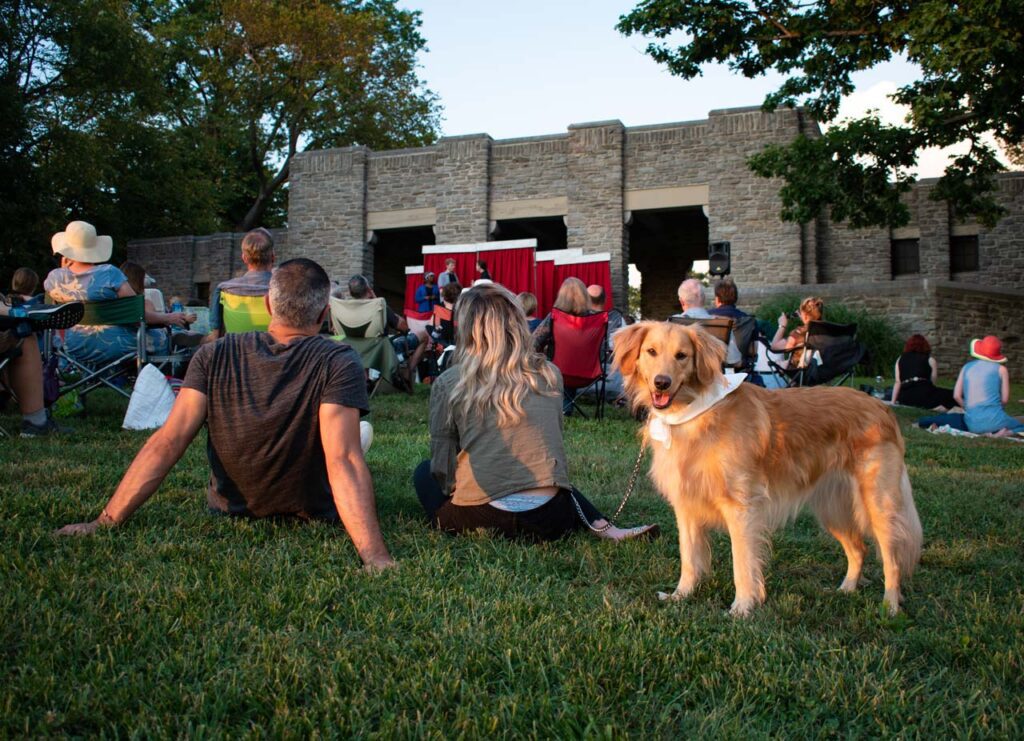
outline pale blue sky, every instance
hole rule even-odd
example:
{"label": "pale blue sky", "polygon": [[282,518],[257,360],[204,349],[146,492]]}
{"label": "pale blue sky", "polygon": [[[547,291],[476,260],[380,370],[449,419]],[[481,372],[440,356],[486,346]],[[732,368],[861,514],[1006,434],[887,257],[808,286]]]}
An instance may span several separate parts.
{"label": "pale blue sky", "polygon": [[[616,119],[629,126],[702,119],[713,109],[761,105],[766,94],[777,87],[780,77],[772,76],[750,80],[719,66],[706,69],[702,77],[687,81],[674,77],[643,53],[647,41],[638,37],[624,37],[614,29],[619,17],[634,6],[629,0],[477,0],[399,0],[401,6],[422,10],[422,31],[430,50],[422,55],[421,77],[440,97],[444,110],[442,133],[449,136],[483,132],[499,139],[564,132],[571,123]],[[904,114],[885,97],[916,76],[914,66],[900,60],[861,73],[854,79],[858,90],[842,105],[841,116],[860,116],[868,109],[877,109],[884,120],[899,124]],[[920,177],[940,176],[947,160],[948,150],[922,152],[917,172]]]}
{"label": "pale blue sky", "polygon": [[[645,39],[620,35],[614,28],[619,16],[633,7],[628,0],[516,0],[509,2],[438,0],[402,0],[401,5],[421,10],[429,52],[422,56],[422,76],[440,97],[446,112],[442,126],[445,136],[485,132],[499,139],[564,131],[570,123],[618,118],[628,126],[705,118],[711,109],[759,105],[767,92],[776,87],[779,77],[749,80],[722,67],[706,69],[703,77],[688,81],[674,77],[643,53]],[[862,75],[858,88],[884,81],[904,82],[913,72],[908,64],[894,64]]]}

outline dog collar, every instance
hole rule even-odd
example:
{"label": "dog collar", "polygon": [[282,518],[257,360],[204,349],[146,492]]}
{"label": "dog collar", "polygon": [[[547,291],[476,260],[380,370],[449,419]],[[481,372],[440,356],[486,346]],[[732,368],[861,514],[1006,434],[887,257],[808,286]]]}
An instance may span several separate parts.
{"label": "dog collar", "polygon": [[648,422],[648,434],[651,439],[661,442],[667,450],[671,447],[671,432],[670,427],[681,425],[691,421],[710,409],[740,386],[747,377],[746,373],[724,375],[724,383],[717,383],[696,398],[688,405],[680,411],[670,414],[666,414],[652,408]]}

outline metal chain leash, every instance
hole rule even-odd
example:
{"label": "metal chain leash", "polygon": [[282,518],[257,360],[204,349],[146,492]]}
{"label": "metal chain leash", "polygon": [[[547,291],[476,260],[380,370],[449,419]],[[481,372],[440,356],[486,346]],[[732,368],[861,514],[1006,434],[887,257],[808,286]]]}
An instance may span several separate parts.
{"label": "metal chain leash", "polygon": [[589,529],[598,534],[604,533],[615,525],[615,522],[623,510],[633,493],[645,450],[645,446],[641,444],[626,492],[622,500],[615,513],[612,517],[606,518],[607,524],[600,527],[596,527],[588,520],[574,494],[570,490],[570,496],[580,519]]}

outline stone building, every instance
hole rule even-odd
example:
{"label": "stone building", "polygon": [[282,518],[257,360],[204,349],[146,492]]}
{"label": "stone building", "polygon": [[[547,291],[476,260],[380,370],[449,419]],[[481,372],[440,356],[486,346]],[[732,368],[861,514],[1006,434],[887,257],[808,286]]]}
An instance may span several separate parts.
{"label": "stone building", "polygon": [[[948,205],[928,198],[933,182],[921,181],[908,196],[912,222],[904,229],[853,230],[824,218],[803,226],[780,221],[779,183],[756,177],[746,168],[746,158],[771,143],[786,143],[799,134],[818,135],[818,126],[798,109],[764,113],[758,107],[712,111],[706,120],[626,128],[618,120],[571,125],[566,133],[498,141],[485,134],[444,138],[430,147],[380,152],[361,147],[308,152],[296,156],[291,168],[288,234],[279,236],[278,257],[305,255],[320,261],[335,279],[359,272],[372,276],[379,293],[396,300],[404,288],[404,265],[419,264],[422,245],[480,242],[494,239],[537,238],[540,250],[569,248],[611,253],[614,301],[624,307],[629,264],[642,274],[642,314],[661,318],[675,309],[675,289],[695,260],[706,259],[709,240],[731,242],[732,273],[741,291],[741,303],[750,306],[780,292],[818,295],[887,312],[905,332],[922,331],[934,338],[940,360],[954,367],[963,358],[964,337],[993,332],[1001,334],[1014,358],[1024,363],[1024,173],[1003,176],[999,196],[1011,213],[991,231],[953,220]],[[173,292],[197,294],[236,269],[239,235],[135,241],[129,251]]]}

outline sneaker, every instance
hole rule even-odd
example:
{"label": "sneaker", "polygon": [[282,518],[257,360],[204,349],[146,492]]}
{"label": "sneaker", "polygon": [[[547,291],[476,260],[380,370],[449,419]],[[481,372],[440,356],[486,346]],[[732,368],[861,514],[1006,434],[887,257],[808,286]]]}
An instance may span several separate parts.
{"label": "sneaker", "polygon": [[66,329],[75,325],[83,318],[85,308],[83,302],[71,302],[65,304],[24,307],[25,317],[30,323],[34,329],[53,330]]}
{"label": "sneaker", "polygon": [[20,437],[24,438],[32,438],[45,437],[54,434],[72,434],[72,429],[57,424],[52,417],[48,417],[46,422],[42,425],[36,425],[25,419],[22,420]]}

